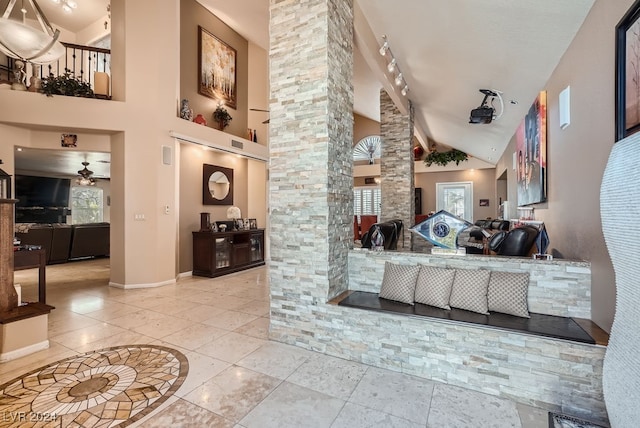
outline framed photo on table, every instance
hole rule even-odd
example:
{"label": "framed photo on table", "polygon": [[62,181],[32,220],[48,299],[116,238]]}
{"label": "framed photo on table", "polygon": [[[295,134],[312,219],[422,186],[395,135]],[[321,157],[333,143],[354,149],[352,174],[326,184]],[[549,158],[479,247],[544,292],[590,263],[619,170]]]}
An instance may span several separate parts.
{"label": "framed photo on table", "polygon": [[237,81],[236,79],[237,51],[229,45],[212,34],[199,25],[198,30],[198,93],[205,96],[221,101],[228,107],[235,109],[237,105]]}
{"label": "framed photo on table", "polygon": [[250,219],[249,220],[249,228],[252,229],[257,229],[257,220],[254,218]]}
{"label": "framed photo on table", "polygon": [[616,27],[616,51],[615,108],[615,141],[618,141],[640,130],[640,0],[635,2],[623,17]]}

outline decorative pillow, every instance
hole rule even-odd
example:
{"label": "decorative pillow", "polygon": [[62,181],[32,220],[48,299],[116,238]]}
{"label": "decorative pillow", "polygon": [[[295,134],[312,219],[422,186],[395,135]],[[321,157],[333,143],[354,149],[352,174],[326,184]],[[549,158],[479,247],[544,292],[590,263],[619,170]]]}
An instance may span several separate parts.
{"label": "decorative pillow", "polygon": [[499,312],[513,315],[521,317],[530,318],[527,301],[529,281],[529,273],[520,273],[491,271],[488,292],[488,309],[492,312]]}
{"label": "decorative pillow", "polygon": [[417,280],[415,294],[415,302],[450,310],[449,301],[455,274],[455,270],[422,265]]}
{"label": "decorative pillow", "polygon": [[398,265],[389,262],[385,262],[385,269],[379,297],[413,305],[416,283],[417,278],[420,270],[419,266]]}
{"label": "decorative pillow", "polygon": [[490,275],[490,271],[486,270],[478,270],[456,269],[449,303],[451,307],[462,309],[483,314],[488,314],[488,310],[487,293]]}

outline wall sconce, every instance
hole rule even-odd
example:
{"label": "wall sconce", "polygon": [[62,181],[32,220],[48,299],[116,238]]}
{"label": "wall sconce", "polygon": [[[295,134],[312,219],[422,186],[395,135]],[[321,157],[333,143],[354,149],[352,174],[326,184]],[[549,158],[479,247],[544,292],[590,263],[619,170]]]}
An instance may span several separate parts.
{"label": "wall sconce", "polygon": [[[394,78],[394,82],[397,87],[402,88],[400,92],[401,92],[402,96],[406,96],[409,90],[409,88],[404,76],[399,67],[398,63],[391,50],[386,35],[382,35],[383,43],[379,50],[380,56],[389,56],[390,60],[387,65],[387,69],[389,73],[394,74]],[[397,74],[394,73],[397,71]]]}

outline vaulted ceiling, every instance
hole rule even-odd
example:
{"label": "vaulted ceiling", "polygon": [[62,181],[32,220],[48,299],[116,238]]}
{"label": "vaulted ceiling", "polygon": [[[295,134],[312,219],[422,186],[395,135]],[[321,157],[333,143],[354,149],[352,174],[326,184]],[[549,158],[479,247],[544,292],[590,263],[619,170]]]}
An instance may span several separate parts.
{"label": "vaulted ceiling", "polygon": [[[497,161],[532,103],[549,78],[589,12],[594,0],[558,1],[554,0],[521,1],[505,0],[355,0],[356,51],[354,68],[355,112],[379,121],[379,91],[382,86],[389,91],[397,91],[377,51],[382,43],[381,36],[386,35],[410,89],[408,96],[416,110],[416,131],[423,141],[427,138],[464,151],[490,163]],[[268,50],[269,0],[197,0],[246,38]],[[478,90],[484,88],[502,91],[505,102],[504,115],[490,124],[468,124],[470,110],[480,105],[483,96]],[[375,44],[360,30],[365,26],[376,39]],[[400,103],[404,99],[396,92],[395,99]],[[501,110],[496,102],[497,114]]]}
{"label": "vaulted ceiling", "polygon": [[[540,0],[534,1],[490,0],[355,0],[355,36],[354,68],[355,112],[379,121],[379,90],[384,87],[401,107],[410,99],[416,111],[416,132],[423,144],[428,138],[445,145],[457,148],[492,164],[497,161],[539,91],[544,89],[545,84],[583,22],[595,0]],[[269,51],[269,0],[197,0],[244,37]],[[50,21],[72,31],[78,31],[105,15],[108,0],[76,0],[78,7],[72,14],[66,14],[52,0],[38,0]],[[490,124],[469,124],[469,111],[480,105],[483,96],[478,90],[484,88],[502,91],[505,102],[504,115]],[[393,77],[386,69],[386,60],[377,53],[385,34],[410,88],[406,99],[392,83]],[[9,0],[0,0],[2,11]],[[74,169],[79,159],[73,159]]]}

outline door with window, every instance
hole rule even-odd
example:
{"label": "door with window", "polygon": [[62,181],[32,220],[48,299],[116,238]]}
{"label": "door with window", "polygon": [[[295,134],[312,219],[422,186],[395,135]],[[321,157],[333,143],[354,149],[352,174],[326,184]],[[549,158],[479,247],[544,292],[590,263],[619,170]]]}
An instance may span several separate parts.
{"label": "door with window", "polygon": [[437,198],[436,205],[437,211],[444,210],[465,220],[473,222],[473,182],[450,182],[448,183],[436,183],[436,190]]}

